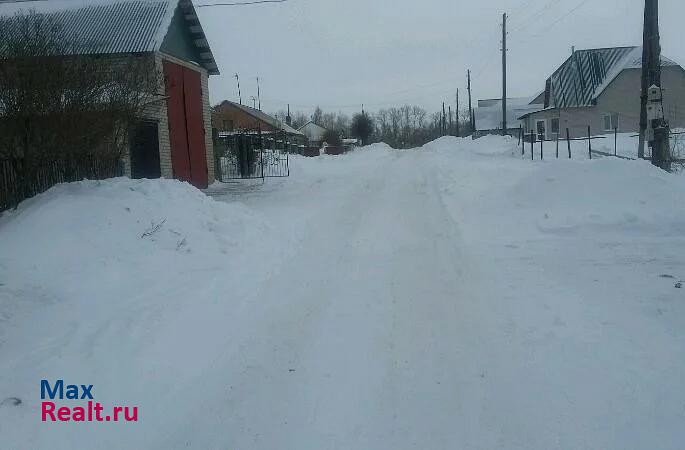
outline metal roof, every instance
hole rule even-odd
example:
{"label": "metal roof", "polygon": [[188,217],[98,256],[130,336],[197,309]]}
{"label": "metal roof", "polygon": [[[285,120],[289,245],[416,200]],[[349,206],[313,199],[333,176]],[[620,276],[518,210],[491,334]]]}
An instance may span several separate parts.
{"label": "metal roof", "polygon": [[[596,99],[621,72],[627,69],[641,68],[642,47],[617,47],[575,51],[553,74],[547,81],[545,93],[545,108],[553,106],[562,108],[592,106]],[[668,58],[662,57],[661,66],[677,66],[677,64]]]}
{"label": "metal roof", "polygon": [[69,52],[73,54],[96,54],[139,53],[159,51],[177,8],[181,8],[185,23],[202,60],[196,62],[208,70],[209,74],[220,74],[192,4],[191,0],[52,0],[44,2],[40,1],[0,3],[0,16],[10,16],[18,12],[34,10],[59,26],[65,37],[73,47]]}
{"label": "metal roof", "polygon": [[298,135],[303,135],[303,133],[295,129],[283,122],[267,114],[260,110],[231,101],[225,100],[217,107],[228,104],[269,125],[277,129],[281,129],[289,134]]}

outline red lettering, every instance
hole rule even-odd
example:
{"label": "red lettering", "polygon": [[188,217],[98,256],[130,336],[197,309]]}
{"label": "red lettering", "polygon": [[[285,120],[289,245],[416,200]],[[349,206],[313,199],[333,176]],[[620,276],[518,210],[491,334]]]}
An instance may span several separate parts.
{"label": "red lettering", "polygon": [[129,418],[129,416],[128,411],[129,413],[129,407],[125,407],[124,409],[124,413],[126,421],[132,422],[136,422],[138,419],[138,407],[132,407],[133,412]]}
{"label": "red lettering", "polygon": [[114,421],[118,421],[118,414],[124,409],[121,407],[114,407],[113,409],[113,413]]}
{"label": "red lettering", "polygon": [[53,402],[42,402],[41,408],[42,412],[42,421],[45,422],[47,421],[47,417],[49,416],[53,422],[57,420],[55,417],[54,413],[55,407],[55,403]]}
{"label": "red lettering", "polygon": [[66,407],[60,407],[57,412],[57,416],[60,421],[69,421],[70,419],[70,412],[71,414],[70,408]]}
{"label": "red lettering", "polygon": [[98,401],[95,405],[94,409],[96,414],[96,420],[100,422],[104,421],[103,420],[102,416],[99,414],[103,411],[103,407],[102,406]]}

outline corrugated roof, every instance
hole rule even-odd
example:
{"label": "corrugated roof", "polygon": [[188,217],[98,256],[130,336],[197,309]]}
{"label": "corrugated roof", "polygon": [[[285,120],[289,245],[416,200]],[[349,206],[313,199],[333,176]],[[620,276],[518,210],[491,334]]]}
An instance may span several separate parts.
{"label": "corrugated roof", "polygon": [[300,135],[304,134],[283,122],[267,114],[260,110],[244,105],[226,100],[220,104],[229,104],[238,109],[239,109],[261,121],[266,123],[277,129],[283,130],[289,134]]}
{"label": "corrugated roof", "polygon": [[[622,71],[628,69],[641,68],[641,61],[642,47],[617,47],[613,48],[592,49],[575,51],[554,73],[547,81],[545,100],[545,107],[555,106],[564,108],[573,107],[591,106],[595,100]],[[674,61],[662,56],[661,66],[678,66]]]}
{"label": "corrugated roof", "polygon": [[176,8],[181,8],[195,44],[199,50],[202,60],[196,62],[206,68],[210,74],[219,74],[217,66],[190,0],[52,0],[40,1],[0,3],[0,16],[10,16],[21,11],[33,10],[59,25],[65,37],[73,47],[70,52],[74,54],[94,54],[139,53],[159,51],[171,23]]}

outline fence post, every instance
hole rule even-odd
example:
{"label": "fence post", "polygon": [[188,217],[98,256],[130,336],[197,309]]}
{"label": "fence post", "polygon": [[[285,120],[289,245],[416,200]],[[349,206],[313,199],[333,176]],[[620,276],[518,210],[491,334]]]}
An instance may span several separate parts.
{"label": "fence post", "polygon": [[525,133],[522,128],[522,125],[520,128],[520,138],[521,152],[523,158],[525,154]]}
{"label": "fence post", "polygon": [[533,131],[531,129],[531,136],[530,140],[531,144],[531,159],[533,162],[534,158],[534,149],[535,135]]}
{"label": "fence post", "polygon": [[589,158],[591,161],[592,157],[592,153],[591,140],[591,128],[589,124],[588,127],[588,146]]}
{"label": "fence post", "polygon": [[522,137],[522,125],[520,125],[519,132],[519,137],[518,135],[519,140],[518,145],[521,145]]}
{"label": "fence post", "polygon": [[614,130],[615,132],[615,149],[614,156],[617,156],[617,141],[618,129],[616,126]]}
{"label": "fence post", "polygon": [[568,158],[571,159],[572,159],[571,147],[571,143],[570,136],[569,128],[566,128],[566,132],[568,151]]}
{"label": "fence post", "polygon": [[544,135],[542,139],[540,139],[540,156],[541,162],[544,158],[544,149],[543,151]]}
{"label": "fence post", "polygon": [[559,128],[557,131],[558,131],[556,135],[556,157],[558,160],[559,156],[559,130],[560,132]]}

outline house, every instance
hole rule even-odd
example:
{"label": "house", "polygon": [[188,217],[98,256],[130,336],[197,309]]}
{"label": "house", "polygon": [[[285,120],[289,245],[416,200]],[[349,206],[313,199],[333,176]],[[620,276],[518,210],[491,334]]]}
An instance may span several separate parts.
{"label": "house", "polygon": [[138,125],[130,132],[128,153],[122,156],[124,174],[136,178],[175,178],[189,182],[199,188],[206,188],[214,179],[214,162],[208,89],[208,76],[220,74],[191,0],[110,0],[106,2],[94,0],[52,0],[48,2],[20,2],[0,3],[0,15],[9,16],[21,11],[26,12],[32,10],[44,16],[63,31],[67,39],[89,44],[76,47],[66,57],[77,55],[93,55],[99,58],[112,58],[116,62],[125,62],[127,58],[151,58],[150,70],[154,70],[160,80],[159,97],[148,105]]}
{"label": "house", "polygon": [[225,100],[212,109],[212,127],[219,132],[220,135],[238,132],[255,132],[260,131],[265,134],[285,133],[290,143],[300,146],[305,144],[305,138],[304,134],[285,123],[257,109],[231,101]]}
{"label": "house", "polygon": [[[473,134],[474,139],[487,135],[495,134],[502,135],[502,101],[500,97],[499,99],[486,99],[478,100],[477,105],[474,111],[475,130]],[[528,98],[507,98],[507,134],[518,137],[520,124],[518,118],[527,112],[534,111],[541,109],[543,105],[532,103],[534,98],[526,97]]]}
{"label": "house", "polygon": [[[642,47],[618,47],[575,51],[547,80],[545,90],[530,103],[543,105],[539,109],[523,114],[519,118],[527,133],[534,129],[539,138],[554,139],[560,134],[563,139],[568,128],[570,137],[574,138],[588,136],[588,125],[592,135],[612,133],[616,130],[620,133],[633,133],[639,130],[642,53]],[[661,60],[664,97],[664,112],[672,127],[685,127],[685,70],[675,62],[662,56]]]}
{"label": "house", "polygon": [[298,129],[306,136],[306,137],[311,147],[316,147],[320,148],[322,146],[325,134],[328,130],[324,127],[312,121],[310,121]]}

